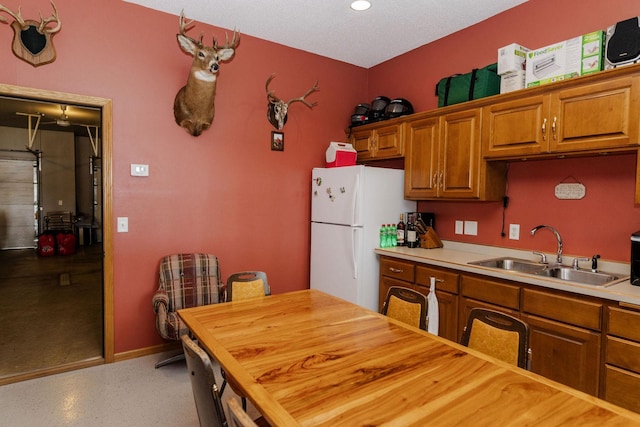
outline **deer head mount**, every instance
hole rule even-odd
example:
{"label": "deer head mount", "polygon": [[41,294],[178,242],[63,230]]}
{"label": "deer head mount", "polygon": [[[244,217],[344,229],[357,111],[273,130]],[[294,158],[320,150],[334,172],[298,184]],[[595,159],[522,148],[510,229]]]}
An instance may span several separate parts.
{"label": "deer head mount", "polygon": [[225,35],[226,43],[222,46],[218,46],[214,36],[212,46],[205,46],[202,42],[202,33],[198,41],[186,35],[193,20],[185,21],[183,11],[180,16],[179,25],[180,32],[176,35],[178,43],[182,51],[194,57],[192,63],[186,85],[180,89],[175,98],[174,105],[174,115],[177,124],[185,129],[191,135],[198,136],[211,125],[215,113],[214,102],[216,92],[217,74],[219,70],[220,63],[231,60],[240,41],[240,35],[234,30],[233,36],[230,43],[227,35]]}
{"label": "deer head mount", "polygon": [[310,108],[313,108],[318,102],[310,103],[304,99],[305,97],[314,92],[319,90],[317,80],[314,84],[303,96],[291,99],[286,103],[279,98],[275,96],[274,92],[269,90],[268,87],[271,81],[275,78],[275,74],[273,74],[266,80],[266,91],[268,102],[267,118],[272,125],[279,130],[282,129],[287,120],[288,108],[291,103],[296,102],[301,102]]}
{"label": "deer head mount", "polygon": [[[20,6],[16,14],[5,6],[0,5],[0,12],[5,12],[15,20],[10,25],[14,32],[14,36],[12,46],[12,50],[15,56],[35,67],[53,62],[56,58],[56,54],[52,39],[55,34],[61,29],[61,24],[55,4],[51,1],[53,12],[52,16],[45,19],[40,13],[40,21],[30,20],[23,19]],[[0,22],[9,23],[6,19],[0,16]],[[52,28],[47,25],[52,22],[58,24]]]}

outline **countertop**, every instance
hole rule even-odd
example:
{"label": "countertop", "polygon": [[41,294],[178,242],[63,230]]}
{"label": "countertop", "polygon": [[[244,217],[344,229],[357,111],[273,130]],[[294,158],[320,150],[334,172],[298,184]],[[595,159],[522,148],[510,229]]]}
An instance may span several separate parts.
{"label": "countertop", "polygon": [[[427,249],[400,247],[374,249],[376,254],[388,256],[451,269],[534,285],[546,288],[570,292],[583,295],[592,296],[618,302],[640,305],[640,286],[633,286],[628,279],[624,281],[606,287],[586,285],[552,278],[543,278],[527,274],[472,265],[467,263],[487,259],[506,256],[535,261],[539,261],[540,257],[530,251],[526,251],[495,247],[448,241],[443,241],[444,248]],[[613,262],[599,259],[599,270],[621,276],[629,276],[630,271],[629,263]],[[573,260],[572,256],[563,256],[563,264],[570,266]],[[555,259],[556,255],[547,253],[547,258],[551,260]]]}

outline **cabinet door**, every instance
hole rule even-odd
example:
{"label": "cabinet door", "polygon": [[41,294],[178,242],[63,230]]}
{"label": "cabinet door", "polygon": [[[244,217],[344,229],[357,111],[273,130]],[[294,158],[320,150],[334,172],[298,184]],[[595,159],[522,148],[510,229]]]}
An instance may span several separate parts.
{"label": "cabinet door", "polygon": [[438,335],[451,341],[458,342],[458,299],[457,295],[442,291],[436,291],[436,295],[438,299],[439,321],[439,328]]}
{"label": "cabinet door", "polygon": [[638,145],[638,116],[640,109],[638,105],[638,85],[639,81],[637,77],[623,77],[587,85],[582,85],[552,92],[552,98],[551,113],[549,119],[551,123],[550,148],[551,152],[570,152],[614,148]]}
{"label": "cabinet door", "polygon": [[538,95],[515,100],[489,105],[483,108],[483,132],[482,141],[484,158],[509,158],[520,157],[524,158],[528,156],[542,153],[548,151],[548,134],[549,128],[547,124],[550,100],[549,95]]}
{"label": "cabinet door", "polygon": [[433,198],[437,196],[438,168],[439,118],[437,117],[406,122],[404,131],[407,142],[405,157],[405,198],[412,199]]}
{"label": "cabinet door", "polygon": [[477,108],[448,114],[442,116],[440,128],[440,152],[439,159],[440,163],[439,186],[439,196],[443,198],[454,198],[458,199],[473,198],[480,198],[480,178],[481,144],[480,138],[481,124],[481,109]]}
{"label": "cabinet door", "polygon": [[392,124],[394,125],[381,126],[377,128],[375,132],[374,153],[374,157],[377,159],[386,159],[402,157],[404,153],[403,149],[404,145],[402,135],[402,124]]}
{"label": "cabinet door", "polygon": [[604,399],[612,403],[636,412],[640,412],[640,393],[637,392],[640,390],[640,374],[615,367],[616,366],[605,365],[605,371],[604,378],[605,384]]}
{"label": "cabinet door", "polygon": [[530,347],[532,351],[531,371],[579,390],[596,396],[598,391],[600,356],[600,334],[589,330],[530,315],[522,315],[522,319],[530,325]]}
{"label": "cabinet door", "polygon": [[371,159],[372,155],[371,146],[372,130],[365,130],[359,129],[357,130],[353,130],[350,137],[350,142],[357,153],[357,160],[360,161]]}

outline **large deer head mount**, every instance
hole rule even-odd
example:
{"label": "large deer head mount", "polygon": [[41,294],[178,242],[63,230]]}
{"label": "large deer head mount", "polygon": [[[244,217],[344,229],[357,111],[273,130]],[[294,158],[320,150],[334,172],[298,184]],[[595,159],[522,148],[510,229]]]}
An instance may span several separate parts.
{"label": "large deer head mount", "polygon": [[310,103],[304,99],[305,97],[314,92],[319,90],[317,80],[314,84],[302,97],[294,98],[286,102],[275,96],[274,92],[269,90],[269,83],[275,78],[275,74],[273,74],[266,80],[266,91],[268,102],[267,118],[272,125],[279,130],[282,129],[287,120],[288,108],[293,102],[301,102],[310,108],[313,108],[318,102]]}
{"label": "large deer head mount", "polygon": [[[21,14],[21,8],[15,13],[3,5],[0,5],[0,12],[5,12],[14,19],[10,25],[14,32],[14,36],[12,46],[12,50],[15,56],[35,67],[47,64],[52,62],[56,59],[56,54],[52,39],[55,34],[61,29],[61,24],[55,4],[51,1],[53,12],[52,16],[45,19],[40,13],[40,21],[24,19]],[[6,19],[0,16],[0,22],[9,23]],[[47,25],[52,22],[56,23],[55,28]]]}
{"label": "large deer head mount", "polygon": [[175,98],[174,105],[174,114],[176,122],[179,126],[184,127],[188,133],[194,136],[198,136],[211,125],[215,113],[214,102],[216,92],[217,74],[219,70],[220,63],[231,60],[235,54],[235,50],[240,40],[240,35],[234,30],[233,36],[230,43],[226,34],[224,46],[218,46],[214,36],[212,46],[205,46],[202,42],[202,33],[198,41],[186,35],[193,20],[185,21],[183,11],[180,16],[179,25],[180,32],[177,36],[178,44],[183,51],[193,57],[192,63],[186,85],[180,89]]}

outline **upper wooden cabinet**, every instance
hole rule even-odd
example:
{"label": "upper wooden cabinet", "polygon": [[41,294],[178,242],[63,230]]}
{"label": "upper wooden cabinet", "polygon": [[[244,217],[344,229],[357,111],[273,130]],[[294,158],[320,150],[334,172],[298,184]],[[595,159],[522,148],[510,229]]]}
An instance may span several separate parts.
{"label": "upper wooden cabinet", "polygon": [[489,159],[513,159],[533,156],[605,151],[622,149],[637,148],[639,141],[638,115],[640,111],[640,77],[630,76],[624,76],[615,78],[583,84],[566,85],[557,89],[483,106],[484,121],[483,126],[483,157]]}
{"label": "upper wooden cabinet", "polygon": [[357,153],[357,161],[360,162],[374,160],[379,160],[397,158],[401,158],[404,154],[404,144],[402,132],[402,122],[395,121],[391,123],[387,122],[380,122],[353,129],[350,136],[349,141],[353,146]]}
{"label": "upper wooden cabinet", "polygon": [[417,116],[405,122],[404,135],[406,143],[405,154],[405,199],[459,199],[498,200],[504,196],[504,165],[485,163],[481,157],[481,124],[482,109],[476,108],[452,112],[440,115]]}

